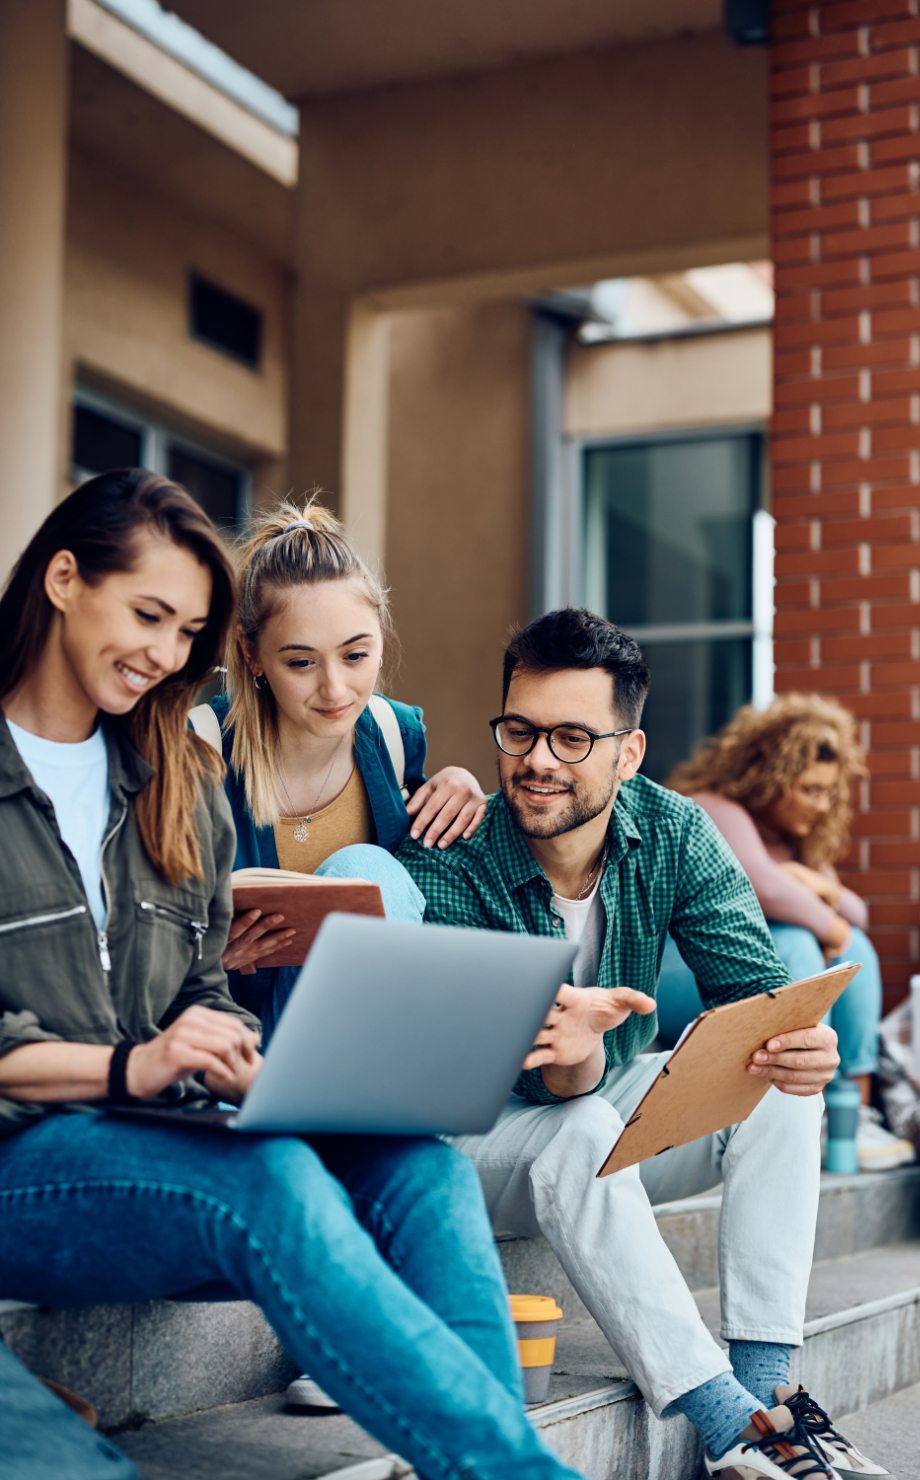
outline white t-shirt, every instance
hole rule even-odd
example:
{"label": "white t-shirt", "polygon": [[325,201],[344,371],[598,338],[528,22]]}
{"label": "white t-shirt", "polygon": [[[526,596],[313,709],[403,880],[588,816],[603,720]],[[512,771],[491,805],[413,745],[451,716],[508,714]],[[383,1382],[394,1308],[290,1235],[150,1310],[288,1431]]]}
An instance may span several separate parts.
{"label": "white t-shirt", "polygon": [[564,921],[567,939],[581,944],[573,966],[573,979],[576,987],[597,986],[601,953],[603,948],[606,926],[606,913],[599,893],[600,875],[590,894],[582,900],[568,899],[553,893],[551,907]]}
{"label": "white t-shirt", "polygon": [[101,726],[86,741],[75,743],[54,742],[26,731],[8,720],[9,731],[22,759],[38,786],[52,802],[61,835],[78,864],[90,908],[98,929],[104,929],[106,913],[100,870],[100,855],[111,805],[106,745]]}

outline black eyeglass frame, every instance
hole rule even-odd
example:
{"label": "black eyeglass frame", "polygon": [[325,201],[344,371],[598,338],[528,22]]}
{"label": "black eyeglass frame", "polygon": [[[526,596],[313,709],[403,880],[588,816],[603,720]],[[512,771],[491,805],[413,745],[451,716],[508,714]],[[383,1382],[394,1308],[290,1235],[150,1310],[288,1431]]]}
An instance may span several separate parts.
{"label": "black eyeglass frame", "polygon": [[[524,719],[519,720],[534,732],[532,744],[524,751],[507,752],[499,742],[497,730],[498,726],[515,717],[502,715],[488,722],[497,746],[502,753],[519,759],[531,753],[538,742],[540,735],[546,735],[548,747],[555,758],[564,764],[581,764],[589,757],[596,741],[605,738],[612,738],[633,732],[636,727],[630,727],[602,734],[596,733],[577,723],[561,724],[551,727],[539,727]],[[585,755],[575,759],[559,756],[554,747],[552,738],[555,731],[561,729],[578,729],[588,736],[590,741],[589,747]]]}

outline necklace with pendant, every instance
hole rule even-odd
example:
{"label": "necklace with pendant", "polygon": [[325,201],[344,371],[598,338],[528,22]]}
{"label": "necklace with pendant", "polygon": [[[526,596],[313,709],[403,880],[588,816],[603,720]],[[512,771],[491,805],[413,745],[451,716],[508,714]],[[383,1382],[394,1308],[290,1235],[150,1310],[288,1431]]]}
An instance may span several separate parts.
{"label": "necklace with pendant", "polygon": [[312,813],[316,808],[329,780],[345,737],[343,736],[340,741],[333,756],[332,761],[317,795],[312,805],[305,816],[301,817],[291,800],[290,794],[286,785],[280,765],[278,765],[278,774],[291,814],[297,818],[297,823],[292,832],[293,839],[298,842],[306,842],[309,837],[309,825],[312,821]]}

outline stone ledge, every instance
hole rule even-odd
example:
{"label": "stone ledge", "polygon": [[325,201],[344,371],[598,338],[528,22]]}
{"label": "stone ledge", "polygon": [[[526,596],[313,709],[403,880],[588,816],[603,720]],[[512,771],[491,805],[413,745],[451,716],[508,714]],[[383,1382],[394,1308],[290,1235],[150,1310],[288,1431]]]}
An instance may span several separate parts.
{"label": "stone ledge", "polygon": [[114,1305],[61,1309],[27,1308],[0,1314],[0,1333],[9,1348],[30,1370],[77,1391],[95,1405],[103,1427],[111,1429],[147,1420],[159,1420],[281,1391],[298,1372],[258,1308],[247,1302],[196,1303],[152,1301],[133,1305]]}

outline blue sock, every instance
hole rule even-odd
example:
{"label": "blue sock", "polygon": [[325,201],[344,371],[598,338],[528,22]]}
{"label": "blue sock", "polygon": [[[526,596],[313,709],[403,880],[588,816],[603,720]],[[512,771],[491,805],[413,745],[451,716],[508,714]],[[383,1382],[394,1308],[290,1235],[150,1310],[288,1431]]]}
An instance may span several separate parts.
{"label": "blue sock", "polygon": [[749,1425],[752,1414],[764,1408],[761,1400],[745,1389],[732,1371],[726,1371],[676,1399],[670,1407],[684,1414],[700,1432],[712,1457],[718,1459],[732,1447],[741,1431]]}
{"label": "blue sock", "polygon": [[789,1383],[791,1346],[778,1343],[749,1340],[731,1340],[729,1344],[729,1356],[733,1370],[739,1382],[755,1395],[768,1410],[775,1406],[774,1390],[777,1385]]}

